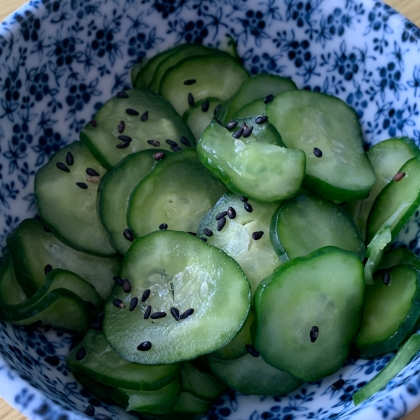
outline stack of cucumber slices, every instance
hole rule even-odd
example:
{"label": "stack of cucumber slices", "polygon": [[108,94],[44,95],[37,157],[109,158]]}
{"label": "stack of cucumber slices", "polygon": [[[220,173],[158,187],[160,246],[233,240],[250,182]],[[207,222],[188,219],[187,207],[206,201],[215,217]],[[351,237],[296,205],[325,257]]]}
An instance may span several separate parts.
{"label": "stack of cucumber slices", "polygon": [[250,77],[232,47],[228,53],[195,44],[184,44],[160,53],[132,71],[133,87],[108,100],[82,131],[79,140],[59,150],[35,176],[35,193],[38,216],[24,221],[9,235],[0,267],[0,319],[31,328],[62,327],[76,332],[77,342],[67,357],[67,365],[81,385],[105,402],[158,419],[189,419],[202,415],[228,387],[250,395],[276,395],[289,393],[306,381],[316,381],[339,370],[352,350],[369,359],[403,347],[387,373],[356,395],[357,404],[382,387],[415,353],[420,341],[412,337],[420,323],[420,259],[405,248],[389,250],[393,240],[420,205],[420,150],[410,138],[385,140],[365,152],[360,124],[354,111],[337,97],[298,89],[291,80],[266,73]]}

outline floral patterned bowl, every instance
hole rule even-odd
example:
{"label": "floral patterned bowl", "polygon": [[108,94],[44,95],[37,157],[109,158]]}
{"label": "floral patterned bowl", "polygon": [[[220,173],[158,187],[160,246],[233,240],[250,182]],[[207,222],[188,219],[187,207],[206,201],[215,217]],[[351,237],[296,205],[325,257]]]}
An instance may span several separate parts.
{"label": "floral patterned bowl", "polygon": [[[420,92],[420,66],[417,59],[420,46],[420,30],[381,1],[364,0],[32,0],[3,23],[0,30],[0,242],[4,246],[6,236],[22,219],[35,214],[33,187],[34,173],[55,152],[69,142],[78,138],[78,132],[108,97],[129,86],[129,69],[136,62],[168,47],[185,42],[202,43],[218,47],[230,33],[237,41],[240,55],[250,73],[268,72],[289,76],[302,88],[326,92],[340,97],[355,108],[361,120],[366,142],[372,144],[392,136],[407,135],[420,142],[420,118],[417,103]],[[206,418],[235,420],[350,419],[361,420],[400,418],[420,403],[420,369],[417,358],[383,390],[357,408],[352,404],[351,395],[381,369],[392,355],[370,361],[351,360],[336,374],[314,383],[305,383],[299,390],[282,397],[249,397],[233,392],[227,393],[215,404]],[[97,418],[129,419],[133,417],[119,409],[105,405],[91,396],[77,384],[65,365],[65,357],[72,340],[71,334],[60,331],[29,332],[5,323],[0,323],[0,395],[31,419],[72,420],[86,418],[82,413],[90,403],[96,408]],[[419,253],[420,217],[418,212],[396,241]],[[343,388],[333,389],[330,385],[340,378],[344,380]]]}

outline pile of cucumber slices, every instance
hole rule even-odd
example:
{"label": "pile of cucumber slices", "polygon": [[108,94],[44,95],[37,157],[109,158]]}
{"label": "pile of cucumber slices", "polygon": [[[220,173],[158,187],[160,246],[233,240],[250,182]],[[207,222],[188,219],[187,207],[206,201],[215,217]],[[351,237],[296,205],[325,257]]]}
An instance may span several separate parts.
{"label": "pile of cucumber slices", "polygon": [[[0,319],[34,329],[58,327],[76,331],[77,342],[67,357],[67,366],[86,389],[105,402],[158,419],[189,419],[206,413],[215,399],[229,387],[249,395],[276,395],[289,393],[306,381],[316,381],[341,369],[351,350],[368,359],[402,348],[386,373],[356,395],[357,404],[379,389],[413,357],[420,345],[415,333],[420,323],[420,259],[407,249],[389,249],[394,238],[420,206],[420,149],[408,138],[387,139],[366,151],[357,114],[339,98],[299,89],[290,79],[267,73],[249,77],[232,46],[228,52],[188,43],[160,53],[132,70],[133,88],[117,94],[104,105],[82,131],[79,140],[61,149],[35,175],[35,193],[38,216],[24,221],[8,237],[0,268]],[[91,405],[86,412],[95,415]]]}

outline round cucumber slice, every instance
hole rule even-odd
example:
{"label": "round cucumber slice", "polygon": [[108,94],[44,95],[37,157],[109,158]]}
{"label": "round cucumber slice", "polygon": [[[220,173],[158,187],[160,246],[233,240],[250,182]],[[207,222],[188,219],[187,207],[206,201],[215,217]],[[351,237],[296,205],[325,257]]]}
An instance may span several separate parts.
{"label": "round cucumber slice", "polygon": [[261,283],[255,295],[256,322],[254,344],[265,362],[304,381],[313,381],[318,380],[335,372],[343,365],[349,353],[350,345],[359,328],[362,315],[364,292],[363,264],[355,254],[333,247],[325,247],[307,256],[296,258],[282,265]]}
{"label": "round cucumber slice", "polygon": [[362,358],[372,358],[396,349],[417,330],[420,314],[420,271],[413,267],[402,265],[398,265],[387,271],[378,271],[374,277],[374,285],[367,287],[362,322],[360,330],[354,341]]}
{"label": "round cucumber slice", "polygon": [[249,395],[283,395],[293,391],[300,387],[304,382],[283,371],[277,369],[269,365],[260,357],[256,358],[248,354],[238,359],[223,361],[213,356],[208,356],[210,368],[215,375],[233,389],[242,393]]}
{"label": "round cucumber slice", "polygon": [[[126,254],[121,271],[121,276],[131,281],[131,291],[127,293],[120,287],[116,285],[110,298],[105,307],[104,330],[108,342],[125,360],[136,363],[151,364],[174,363],[195,358],[223,347],[237,334],[245,322],[250,306],[250,286],[238,264],[223,252],[184,232],[158,231],[135,241]],[[128,311],[132,297],[142,297],[145,301],[134,311]],[[145,319],[145,312],[149,306],[152,310],[150,316]]]}
{"label": "round cucumber slice", "polygon": [[330,201],[307,194],[302,194],[280,206],[273,217],[270,232],[271,240],[281,259],[290,259],[307,255],[316,250],[328,246],[334,246],[354,253],[362,260],[364,256],[365,247],[357,228],[349,216],[338,206]]}
{"label": "round cucumber slice", "polygon": [[319,196],[336,201],[350,201],[365,198],[370,191],[375,182],[376,178],[369,161],[363,149],[363,140],[360,124],[355,111],[339,99],[325,94],[303,90],[291,90],[277,96],[266,106],[266,114],[277,129],[287,147],[304,151],[306,155],[306,174],[303,187]]}
{"label": "round cucumber slice", "polygon": [[249,118],[264,115],[265,111],[266,105],[262,99],[258,99],[245,105],[236,111],[232,116],[232,120],[236,119],[245,118]]}
{"label": "round cucumber slice", "polygon": [[131,196],[127,214],[127,221],[129,227],[136,237],[140,237],[164,227],[165,229],[192,232],[196,232],[202,218],[215,204],[220,197],[226,192],[225,188],[209,176],[197,158],[197,153],[193,151],[185,151],[165,156],[160,164],[136,187]]}

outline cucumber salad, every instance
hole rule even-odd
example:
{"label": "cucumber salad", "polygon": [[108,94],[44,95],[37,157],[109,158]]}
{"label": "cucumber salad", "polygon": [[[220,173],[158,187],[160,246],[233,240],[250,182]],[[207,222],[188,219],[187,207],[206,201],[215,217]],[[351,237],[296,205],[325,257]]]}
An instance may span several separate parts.
{"label": "cucumber salad", "polygon": [[[420,338],[415,334],[420,324],[420,258],[406,249],[391,249],[392,241],[420,206],[420,150],[412,140],[404,138],[387,139],[365,151],[360,123],[353,109],[334,96],[298,89],[291,79],[269,74],[248,75],[231,43],[227,52],[199,45],[183,44],[165,51],[132,68],[132,87],[109,99],[80,133],[80,139],[58,151],[35,176],[36,217],[24,220],[8,237],[0,264],[0,319],[32,329],[63,328],[74,331],[76,339],[66,364],[83,387],[102,401],[157,419],[193,419],[206,413],[217,397],[230,388],[249,395],[282,395],[297,389],[305,381],[316,381],[339,370],[351,353],[363,358],[372,358],[395,350],[397,354],[378,376],[354,394],[354,403],[360,403],[385,386],[420,350]],[[94,406],[86,406],[86,415],[95,416]],[[338,390],[343,380],[332,385]]]}

